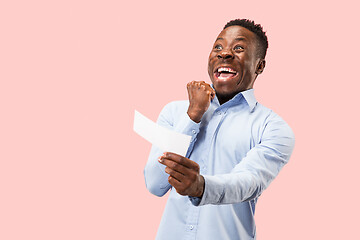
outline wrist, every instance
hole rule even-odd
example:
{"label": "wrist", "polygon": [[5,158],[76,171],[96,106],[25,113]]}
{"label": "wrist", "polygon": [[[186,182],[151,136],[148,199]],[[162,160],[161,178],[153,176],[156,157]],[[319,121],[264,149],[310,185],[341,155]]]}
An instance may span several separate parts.
{"label": "wrist", "polygon": [[190,110],[190,108],[187,112],[188,115],[191,120],[197,123],[199,123],[200,122],[202,117],[204,113],[202,111],[198,110]]}
{"label": "wrist", "polygon": [[202,197],[204,192],[205,186],[205,181],[203,176],[201,175],[199,175],[199,182],[196,196],[195,197],[203,198]]}

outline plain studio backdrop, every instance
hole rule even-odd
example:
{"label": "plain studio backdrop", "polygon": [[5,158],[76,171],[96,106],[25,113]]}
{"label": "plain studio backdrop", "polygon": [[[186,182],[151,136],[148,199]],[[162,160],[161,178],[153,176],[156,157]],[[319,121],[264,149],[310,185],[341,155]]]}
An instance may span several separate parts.
{"label": "plain studio backdrop", "polygon": [[359,191],[359,107],[359,42],[358,25],[360,21],[357,1],[228,1],[128,1],[38,1],[13,0],[0,2],[0,239],[7,240],[34,239],[38,240],[59,239],[154,239],[167,198],[159,198],[151,195],[145,188],[143,171],[151,145],[132,131],[133,116],[135,108],[155,121],[163,106],[173,100],[187,99],[186,83],[193,80],[210,82],[207,73],[207,59],[215,38],[227,21],[237,18],[248,18],[262,24],[268,35],[269,43],[266,68],[255,84],[255,95],[262,104],[272,109],[286,120],[295,132],[296,146],[290,162],[259,199],[255,215],[259,240],[268,239],[358,239]]}

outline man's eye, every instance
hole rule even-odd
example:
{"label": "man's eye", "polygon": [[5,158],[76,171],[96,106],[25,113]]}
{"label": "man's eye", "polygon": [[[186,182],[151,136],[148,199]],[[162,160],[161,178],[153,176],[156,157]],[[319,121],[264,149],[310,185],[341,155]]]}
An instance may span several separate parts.
{"label": "man's eye", "polygon": [[219,50],[223,49],[222,48],[222,46],[220,45],[216,45],[214,48],[214,49]]}
{"label": "man's eye", "polygon": [[241,50],[245,49],[241,46],[238,45],[234,47],[234,50]]}

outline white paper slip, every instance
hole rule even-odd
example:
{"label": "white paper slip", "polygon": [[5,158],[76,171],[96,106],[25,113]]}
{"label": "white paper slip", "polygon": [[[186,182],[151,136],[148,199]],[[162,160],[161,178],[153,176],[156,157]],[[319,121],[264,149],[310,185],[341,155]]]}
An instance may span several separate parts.
{"label": "white paper slip", "polygon": [[165,152],[172,152],[184,156],[186,155],[191,140],[191,136],[179,133],[168,129],[157,124],[146,117],[137,111],[135,109],[134,125],[133,130],[138,134],[145,139]]}

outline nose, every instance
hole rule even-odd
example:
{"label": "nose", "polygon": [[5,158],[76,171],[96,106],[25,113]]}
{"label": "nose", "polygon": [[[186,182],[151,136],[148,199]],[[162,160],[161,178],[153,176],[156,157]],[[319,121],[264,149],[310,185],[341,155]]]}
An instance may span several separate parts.
{"label": "nose", "polygon": [[220,52],[217,56],[218,59],[230,59],[234,58],[234,55],[229,51],[223,50],[225,51]]}

